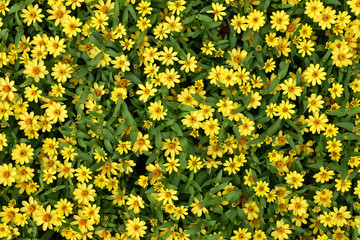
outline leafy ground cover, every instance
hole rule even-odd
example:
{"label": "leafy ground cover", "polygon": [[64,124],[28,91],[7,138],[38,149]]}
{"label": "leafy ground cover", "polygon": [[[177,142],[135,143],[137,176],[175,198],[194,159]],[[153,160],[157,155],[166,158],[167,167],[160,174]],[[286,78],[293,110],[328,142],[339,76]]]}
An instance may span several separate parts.
{"label": "leafy ground cover", "polygon": [[308,239],[319,240],[334,239],[339,240],[354,239],[359,235],[360,219],[360,152],[360,67],[359,62],[360,0],[281,0],[220,0],[212,1],[190,0],[98,0],[30,0],[20,1],[0,0],[0,239],[156,239],[179,240],[199,239],[220,240]]}

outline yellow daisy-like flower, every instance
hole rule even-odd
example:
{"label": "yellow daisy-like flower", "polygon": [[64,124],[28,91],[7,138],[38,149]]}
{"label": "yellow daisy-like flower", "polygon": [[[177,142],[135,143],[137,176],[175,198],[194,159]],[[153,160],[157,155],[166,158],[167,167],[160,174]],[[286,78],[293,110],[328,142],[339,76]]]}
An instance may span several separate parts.
{"label": "yellow daisy-like flower", "polygon": [[195,157],[197,156],[190,155],[190,159],[188,160],[188,164],[186,168],[186,169],[190,169],[189,170],[194,172],[195,173],[203,167],[203,165],[200,157]]}
{"label": "yellow daisy-like flower", "polygon": [[16,163],[17,164],[24,165],[25,163],[29,163],[32,159],[33,161],[34,149],[30,146],[32,145],[28,145],[25,143],[19,143],[21,144],[16,144],[16,145],[11,154],[12,156],[12,161],[13,159]]}
{"label": "yellow daisy-like flower", "polygon": [[126,230],[128,235],[133,238],[138,239],[139,239],[145,235],[147,227],[145,225],[146,223],[138,218],[139,217],[132,219],[134,220],[129,219],[126,224]]}
{"label": "yellow daisy-like flower", "polygon": [[55,218],[57,214],[55,210],[52,210],[50,205],[48,205],[45,210],[43,207],[38,210],[34,212],[34,221],[35,221],[37,226],[43,225],[42,226],[42,230],[45,231],[48,229],[53,229],[53,225],[55,221]]}
{"label": "yellow daisy-like flower", "polygon": [[216,21],[220,20],[221,21],[223,20],[223,16],[226,16],[226,13],[224,12],[226,9],[226,7],[221,4],[212,2],[212,9],[214,10],[209,10],[205,12],[209,13],[213,13],[214,15],[214,20]]}
{"label": "yellow daisy-like flower", "polygon": [[49,117],[50,121],[51,121],[58,122],[56,121],[64,122],[65,120],[68,116],[66,108],[66,106],[56,102],[53,102],[46,110],[45,112],[48,117]]}
{"label": "yellow daisy-like flower", "polygon": [[46,17],[44,16],[46,15],[41,14],[42,10],[37,3],[33,6],[32,4],[27,6],[27,9],[23,9],[22,12],[21,17],[24,18],[24,23],[28,26],[37,22],[42,22],[42,18]]}
{"label": "yellow daisy-like flower", "polygon": [[271,28],[275,28],[277,32],[278,31],[286,30],[287,26],[290,22],[289,21],[289,15],[283,10],[279,11],[273,12],[271,17],[269,18],[273,19],[269,22],[272,24]]}
{"label": "yellow daisy-like flower", "polygon": [[39,82],[41,78],[42,79],[45,78],[45,74],[46,76],[49,72],[47,71],[43,61],[38,61],[35,59],[31,61],[30,61],[25,64],[25,69],[23,72],[26,76],[27,78],[31,77],[34,78],[35,82]]}
{"label": "yellow daisy-like flower", "polygon": [[153,120],[158,120],[156,121],[163,120],[167,114],[167,108],[164,112],[164,107],[161,103],[161,101],[157,101],[159,102],[151,102],[149,108],[148,106],[148,110],[150,114],[150,118]]}
{"label": "yellow daisy-like flower", "polygon": [[325,78],[326,74],[324,67],[320,67],[320,64],[317,63],[316,65],[312,64],[304,71],[304,80],[310,83],[314,86],[317,85],[315,84],[321,85],[321,81],[323,81],[327,78]]}
{"label": "yellow daisy-like flower", "polygon": [[290,228],[289,224],[285,224],[282,218],[281,220],[276,222],[276,230],[274,230],[271,234],[271,235],[275,240],[279,239],[280,240],[288,239],[289,238],[289,234],[293,233],[292,232]]}
{"label": "yellow daisy-like flower", "polygon": [[6,164],[0,165],[0,184],[4,185],[5,187],[7,186],[11,186],[15,181],[15,177],[17,173],[16,169],[17,168],[13,167],[12,163],[8,163],[10,164]]}
{"label": "yellow daisy-like flower", "polygon": [[61,24],[63,28],[62,31],[70,38],[77,35],[82,30],[79,28],[82,24],[82,23],[79,18],[77,18],[73,16],[67,16],[67,17],[62,19]]}
{"label": "yellow daisy-like flower", "polygon": [[137,139],[134,144],[132,148],[132,151],[135,152],[139,152],[140,156],[141,155],[143,151],[148,151],[153,148],[150,144],[150,140],[148,140],[149,136],[149,134],[147,134],[143,135],[139,130],[138,134]]}
{"label": "yellow daisy-like flower", "polygon": [[325,130],[326,123],[329,121],[326,115],[325,114],[321,114],[319,117],[319,112],[315,112],[313,116],[309,116],[309,119],[306,119],[306,121],[308,124],[309,129],[313,134],[317,133],[320,134],[320,132]]}
{"label": "yellow daisy-like flower", "polygon": [[254,11],[250,12],[251,13],[247,16],[247,20],[248,28],[254,29],[252,30],[258,32],[261,27],[265,25],[266,22],[265,19],[264,13],[255,9]]}
{"label": "yellow daisy-like flower", "polygon": [[93,184],[86,185],[86,183],[78,183],[77,186],[73,192],[74,196],[74,200],[78,202],[79,204],[84,203],[82,204],[87,204],[90,202],[95,201],[95,197],[97,196],[95,189],[93,189]]}
{"label": "yellow daisy-like flower", "polygon": [[187,59],[185,60],[179,60],[178,62],[182,65],[180,69],[181,70],[185,70],[186,73],[190,72],[188,71],[194,72],[196,67],[197,67],[197,61],[195,60],[195,56],[191,56],[191,55],[189,52],[187,55]]}

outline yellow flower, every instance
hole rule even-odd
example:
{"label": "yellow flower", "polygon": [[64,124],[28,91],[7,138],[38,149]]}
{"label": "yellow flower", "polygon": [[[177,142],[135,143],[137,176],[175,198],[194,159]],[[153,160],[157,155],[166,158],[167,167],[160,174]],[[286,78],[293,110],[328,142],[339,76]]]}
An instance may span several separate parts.
{"label": "yellow flower", "polygon": [[317,84],[321,85],[321,81],[325,80],[326,78],[326,72],[324,72],[324,67],[320,67],[320,64],[315,64],[317,65],[311,64],[310,65],[304,72],[304,80],[310,83],[314,86]]}
{"label": "yellow flower", "polygon": [[301,215],[306,214],[306,212],[308,205],[307,201],[305,200],[303,196],[299,197],[293,197],[290,201],[292,202],[289,205],[288,210],[292,210],[294,215]]}
{"label": "yellow flower", "polygon": [[240,31],[246,31],[247,29],[246,17],[245,16],[241,16],[239,12],[236,16],[235,14],[234,16],[231,20],[231,26],[233,26],[235,31],[239,34],[242,32]]}
{"label": "yellow flower", "polygon": [[58,122],[56,121],[64,122],[67,117],[68,117],[66,107],[65,105],[61,105],[60,103],[53,102],[45,111],[47,116],[49,117],[50,121],[51,121]]}
{"label": "yellow flower", "polygon": [[[210,41],[207,43],[203,42],[203,47],[201,47],[202,53],[206,54],[207,55],[212,55],[212,52],[216,50],[214,46],[216,46]],[[217,67],[219,67],[218,65]]]}
{"label": "yellow flower", "polygon": [[236,234],[229,239],[231,240],[235,240],[239,239],[246,240],[250,240],[252,236],[251,232],[250,231],[249,233],[247,228],[239,228],[238,230],[234,230],[233,233]]}
{"label": "yellow flower", "polygon": [[209,10],[205,12],[209,13],[213,13],[214,15],[214,20],[216,21],[220,20],[221,21],[223,20],[223,16],[226,16],[226,12],[222,12],[226,10],[226,7],[223,6],[223,4],[216,3],[212,2],[212,9],[214,10]]}
{"label": "yellow flower", "polygon": [[126,230],[128,235],[133,238],[138,239],[139,239],[145,235],[147,227],[145,225],[146,223],[138,218],[139,217],[132,219],[134,220],[129,219],[126,224]]}
{"label": "yellow flower", "polygon": [[67,17],[62,19],[61,24],[63,28],[62,31],[69,37],[77,36],[78,33],[82,31],[81,30],[79,27],[83,24],[82,23],[79,18],[77,18],[73,16],[67,16]]}
{"label": "yellow flower", "polygon": [[138,183],[141,187],[146,188],[144,187],[148,186],[148,179],[150,179],[146,176],[143,175],[139,176]]}
{"label": "yellow flower", "polygon": [[[190,206],[191,207],[192,207],[191,211],[192,213],[197,215],[198,217],[202,217],[201,216],[203,213],[206,214],[208,213],[208,210],[204,207],[200,208],[201,204],[201,203],[195,196],[194,201]],[[201,200],[202,202],[202,197]]]}
{"label": "yellow flower", "polygon": [[319,13],[321,14],[316,15],[314,19],[314,22],[318,22],[318,24],[321,28],[323,30],[328,29],[326,28],[331,29],[331,24],[334,24],[336,21],[336,10],[334,10],[329,6],[327,6],[324,10]]}
{"label": "yellow flower", "polygon": [[279,31],[286,30],[287,26],[290,22],[289,21],[289,15],[283,10],[279,11],[279,10],[277,11],[272,13],[272,16],[269,18],[273,19],[269,22],[272,24],[271,27],[276,29],[276,31]]}
{"label": "yellow flower", "polygon": [[254,29],[252,30],[258,32],[259,32],[259,29],[263,26],[264,26],[266,22],[265,19],[264,13],[255,9],[248,15],[247,16],[247,20],[248,28]]}
{"label": "yellow flower", "polygon": [[116,151],[121,155],[125,154],[123,153],[128,153],[128,150],[132,149],[131,148],[131,142],[129,141],[124,141],[124,142],[120,140],[118,142],[118,147],[117,145]]}
{"label": "yellow flower", "polygon": [[171,17],[167,16],[166,15],[165,20],[166,22],[164,24],[165,29],[171,32],[172,31],[179,32],[183,29],[183,25],[180,21],[181,19],[180,17],[176,17],[173,15],[169,16]]}
{"label": "yellow flower", "polygon": [[162,146],[161,150],[166,150],[164,154],[165,158],[166,157],[170,155],[172,159],[177,155],[179,155],[179,151],[181,151],[183,150],[178,139],[178,138],[174,137],[176,138],[170,139],[165,139],[165,142],[162,142]]}
{"label": "yellow flower", "polygon": [[4,78],[0,78],[0,96],[2,100],[5,100],[7,98],[11,101],[13,101],[15,96],[14,93],[18,90],[14,87],[15,81],[10,81],[8,77],[5,77],[5,80]]}
{"label": "yellow flower", "polygon": [[170,174],[173,172],[171,171],[178,172],[178,168],[176,168],[180,166],[179,159],[171,158],[167,157],[167,163],[164,164],[164,167],[166,167],[166,171]]}
{"label": "yellow flower", "polygon": [[279,222],[279,219],[276,223],[276,230],[274,230],[271,234],[271,235],[275,240],[279,239],[280,240],[288,239],[289,238],[289,234],[293,233],[292,232],[290,229],[290,228],[289,224],[285,224],[282,218]]}
{"label": "yellow flower", "polygon": [[120,68],[122,72],[130,71],[130,67],[129,69],[130,63],[126,55],[122,54],[121,56],[115,57],[115,60],[112,60],[111,63],[115,65],[113,67],[118,69],[119,68]]}
{"label": "yellow flower", "polygon": [[0,151],[3,151],[3,147],[9,146],[8,145],[6,135],[5,133],[0,133]]}
{"label": "yellow flower", "polygon": [[305,12],[303,12],[311,18],[314,19],[320,15],[320,14],[324,9],[324,5],[322,1],[320,0],[311,0],[305,3]]}
{"label": "yellow flower", "polygon": [[42,91],[37,88],[37,87],[32,84],[31,87],[25,87],[25,92],[24,90],[25,96],[25,98],[27,98],[29,102],[35,101],[36,103],[38,102],[38,98],[39,98],[42,92]]}
{"label": "yellow flower", "polygon": [[264,181],[260,180],[256,182],[256,186],[253,187],[255,191],[255,195],[261,197],[265,196],[265,198],[270,190],[271,189],[267,186],[270,184]]}
{"label": "yellow flower", "polygon": [[1,0],[0,3],[0,12],[2,15],[6,15],[6,11],[7,12],[11,10],[8,8],[9,3],[10,5],[10,0]]}
{"label": "yellow flower", "polygon": [[57,215],[56,211],[51,209],[51,207],[49,204],[46,208],[46,210],[42,207],[34,212],[34,221],[35,221],[37,226],[43,225],[42,226],[43,231],[45,231],[48,229],[53,229],[53,224],[55,223],[55,219]]}
{"label": "yellow flower", "polygon": [[151,102],[149,107],[148,108],[149,114],[150,112],[150,118],[153,120],[158,120],[156,121],[163,120],[167,114],[167,108],[164,112],[164,107],[161,103],[161,101],[157,101],[159,102]]}
{"label": "yellow flower", "polygon": [[34,59],[35,60],[30,61],[25,64],[25,70],[22,72],[27,75],[26,76],[27,78],[31,77],[34,78],[35,82],[39,82],[39,80],[45,78],[45,74],[46,76],[49,72],[47,71],[43,61],[38,61]]}
{"label": "yellow flower", "polygon": [[290,47],[289,47],[291,43],[288,38],[280,36],[278,39],[276,47],[279,53],[279,58],[282,54],[283,55],[286,57],[288,57],[291,51]]}
{"label": "yellow flower", "polygon": [[286,175],[285,179],[288,184],[293,184],[289,187],[297,189],[303,185],[303,183],[302,183],[304,180],[303,175],[300,174],[295,171],[291,171]]}
{"label": "yellow flower", "polygon": [[31,146],[24,143],[19,143],[21,144],[16,144],[16,145],[11,154],[12,156],[12,161],[13,159],[16,163],[17,164],[24,165],[25,163],[29,163],[32,159],[33,161],[34,150]]}
{"label": "yellow flower", "polygon": [[136,196],[132,194],[131,193],[127,200],[126,205],[128,205],[128,209],[133,211],[135,214],[139,214],[141,210],[140,208],[145,208],[143,198],[142,200],[141,196]]}
{"label": "yellow flower", "polygon": [[276,37],[276,33],[268,33],[270,34],[266,34],[265,37],[266,44],[270,47],[276,47],[278,45],[279,37]]}
{"label": "yellow flower", "polygon": [[319,110],[323,108],[323,105],[321,105],[325,102],[322,100],[322,96],[320,95],[317,96],[314,92],[308,99],[308,103],[307,108],[309,108],[309,112],[311,112],[315,113],[321,111]]}
{"label": "yellow flower", "polygon": [[89,204],[89,202],[95,201],[95,197],[97,196],[95,189],[93,189],[93,184],[86,185],[86,183],[79,183],[77,184],[77,188],[75,188],[73,192],[74,196],[74,200],[78,202],[80,204]]}
{"label": "yellow flower", "polygon": [[295,101],[297,96],[301,96],[302,91],[302,87],[298,86],[296,86],[296,81],[292,78],[291,78],[287,80],[284,80],[284,83],[281,83],[280,86],[281,88],[284,92],[284,94],[287,94],[289,98],[290,99]]}
{"label": "yellow flower", "polygon": [[203,114],[199,111],[192,111],[181,120],[182,124],[186,126],[186,127],[190,127],[194,129],[198,129],[198,128],[202,127],[203,123],[201,121],[205,120]]}
{"label": "yellow flower", "polygon": [[168,8],[171,12],[172,10],[172,14],[176,14],[175,13],[178,15],[187,8],[184,6],[186,3],[186,1],[184,0],[178,0],[174,2],[169,1],[167,2]]}
{"label": "yellow flower", "polygon": [[300,42],[299,43],[299,44],[295,46],[300,50],[298,50],[299,54],[301,54],[302,57],[305,57],[305,55],[311,56],[313,51],[315,51],[315,48],[312,47],[315,45],[313,41],[311,40],[304,40]]}
{"label": "yellow flower", "polygon": [[132,148],[132,151],[135,152],[139,152],[140,155],[142,155],[143,151],[148,151],[153,148],[150,144],[150,140],[148,140],[149,136],[149,134],[147,134],[143,135],[139,130],[138,134],[137,139],[134,144]]}
{"label": "yellow flower", "polygon": [[42,18],[46,17],[44,16],[46,15],[41,14],[42,10],[41,7],[40,9],[38,4],[35,4],[34,6],[31,4],[27,6],[27,9],[24,9],[20,12],[22,12],[21,17],[24,18],[24,23],[28,25],[26,26],[31,26],[29,25],[34,24],[37,22],[42,22]]}
{"label": "yellow flower", "polygon": [[15,177],[17,173],[15,167],[13,167],[12,163],[6,164],[5,163],[2,165],[0,165],[0,184],[4,185],[5,187],[7,186],[11,186],[15,181]]}
{"label": "yellow flower", "polygon": [[295,107],[295,104],[290,104],[289,101],[286,101],[282,100],[282,102],[277,106],[276,111],[277,112],[276,115],[279,116],[280,119],[290,119],[292,114],[296,113],[294,112],[296,111],[292,109]]}
{"label": "yellow flower", "polygon": [[191,56],[191,55],[189,52],[187,55],[187,60],[183,61],[185,60],[179,60],[178,62],[182,65],[180,69],[181,70],[185,70],[186,73],[190,72],[188,71],[194,72],[196,67],[197,67],[197,61],[195,60],[195,56]]}
{"label": "yellow flower", "polygon": [[190,160],[189,158],[188,163],[186,169],[190,169],[189,170],[194,172],[195,173],[203,167],[203,165],[200,157],[195,157],[197,156],[190,155]]}
{"label": "yellow flower", "polygon": [[314,135],[316,131],[319,135],[320,133],[320,132],[325,130],[326,123],[330,120],[327,119],[327,117],[325,114],[321,114],[319,117],[319,112],[315,112],[313,116],[309,116],[309,119],[304,120],[308,123],[308,126],[310,131],[311,131]]}
{"label": "yellow flower", "polygon": [[243,117],[241,120],[242,124],[240,124],[238,128],[239,128],[239,131],[242,136],[246,136],[251,135],[252,131],[255,130],[255,126],[254,128],[255,123],[248,118],[247,117]]}

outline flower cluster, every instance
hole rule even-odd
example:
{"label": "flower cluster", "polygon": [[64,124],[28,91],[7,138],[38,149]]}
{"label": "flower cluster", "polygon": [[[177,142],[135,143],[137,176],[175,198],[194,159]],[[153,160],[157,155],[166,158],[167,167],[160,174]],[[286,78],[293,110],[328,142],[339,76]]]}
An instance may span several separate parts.
{"label": "flower cluster", "polygon": [[360,0],[218,0],[212,1],[190,0],[31,0],[20,1],[0,0],[0,239],[50,239],[59,238],[72,240],[101,239],[109,240],[144,239],[188,240],[193,239],[225,240],[354,239],[360,232],[360,54]]}

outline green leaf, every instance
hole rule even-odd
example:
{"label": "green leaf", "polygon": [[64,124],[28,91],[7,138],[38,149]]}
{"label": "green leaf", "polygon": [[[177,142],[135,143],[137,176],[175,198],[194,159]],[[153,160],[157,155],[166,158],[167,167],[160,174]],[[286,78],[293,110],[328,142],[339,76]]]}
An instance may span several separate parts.
{"label": "green leaf", "polygon": [[141,80],[135,75],[133,73],[127,72],[124,74],[124,78],[130,80],[132,83],[137,84],[142,84]]}
{"label": "green leaf", "polygon": [[267,133],[270,137],[271,136],[280,128],[281,123],[281,119],[279,118],[272,126],[267,129]]}
{"label": "green leaf", "polygon": [[341,109],[334,110],[329,112],[328,115],[332,115],[336,116],[341,117],[346,115],[345,109],[343,108],[339,108]]}
{"label": "green leaf", "polygon": [[92,59],[90,66],[93,68],[96,68],[101,59],[103,55],[103,51],[101,51],[94,57],[96,58]]}
{"label": "green leaf", "polygon": [[21,10],[25,8],[26,6],[25,4],[17,3],[13,5],[12,5],[10,9],[9,14],[20,11]]}
{"label": "green leaf", "polygon": [[99,49],[101,49],[105,47],[105,46],[104,42],[100,40],[94,36],[96,32],[92,32],[89,36],[90,36],[90,41]]}
{"label": "green leaf", "polygon": [[177,123],[174,123],[170,125],[171,129],[179,136],[183,136],[183,133],[181,129]]}
{"label": "green leaf", "polygon": [[189,17],[188,17],[183,20],[182,23],[183,24],[188,24],[194,21],[196,17],[196,15],[194,15]]}
{"label": "green leaf", "polygon": [[129,11],[134,20],[137,20],[136,12],[135,11],[133,7],[131,7],[133,6],[129,4],[126,9]]}
{"label": "green leaf", "polygon": [[278,84],[279,84],[280,80],[279,78],[275,77],[270,84],[269,88],[268,89],[268,93],[272,92]]}
{"label": "green leaf", "polygon": [[245,220],[246,219],[246,215],[244,211],[239,207],[237,207],[237,213],[241,220]]}
{"label": "green leaf", "polygon": [[355,108],[350,108],[350,110],[348,114],[348,115],[352,116],[356,114],[359,114],[360,112],[360,107],[353,107]]}
{"label": "green leaf", "polygon": [[201,14],[197,14],[199,15],[196,15],[196,17],[199,21],[206,22],[214,22],[214,19],[206,15]]}
{"label": "green leaf", "polygon": [[83,67],[78,70],[76,70],[76,72],[74,76],[72,77],[75,78],[80,78],[84,76],[88,73],[89,73],[89,69],[85,66],[86,67]]}
{"label": "green leaf", "polygon": [[329,4],[337,5],[340,6],[344,4],[342,3],[338,0],[324,0],[324,3]]}
{"label": "green leaf", "polygon": [[20,42],[20,40],[24,32],[24,29],[20,29],[16,34],[14,43],[16,48],[17,46],[18,48],[18,46]]}
{"label": "green leaf", "polygon": [[161,148],[162,146],[162,135],[159,127],[157,127],[157,129],[156,127],[154,131],[155,139],[155,144],[157,148]]}
{"label": "green leaf", "polygon": [[342,158],[341,161],[340,173],[341,175],[341,181],[345,181],[346,178],[348,173],[348,168],[347,164],[348,166],[347,161],[349,161],[345,158]]}
{"label": "green leaf", "polygon": [[115,108],[114,112],[115,110],[115,114],[116,112],[118,114],[120,110],[123,100],[122,98],[119,98],[117,101]]}
{"label": "green leaf", "polygon": [[283,66],[281,66],[283,64],[280,64],[280,70],[281,69],[278,74],[278,78],[281,79],[285,77],[288,71],[289,65],[289,63],[287,63]]}
{"label": "green leaf", "polygon": [[193,93],[191,93],[191,95],[197,102],[202,103],[204,99],[201,97]]}
{"label": "green leaf", "polygon": [[78,153],[78,157],[81,159],[91,162],[93,162],[93,161],[92,157],[85,153],[81,152],[76,152]]}
{"label": "green leaf", "polygon": [[80,104],[83,104],[86,100],[90,92],[90,88],[88,87],[86,87],[82,93],[80,99]]}
{"label": "green leaf", "polygon": [[126,120],[129,125],[136,125],[136,123],[128,109],[127,104],[124,102],[123,101],[122,108],[122,114]]}
{"label": "green leaf", "polygon": [[264,131],[263,133],[259,135],[259,137],[255,139],[248,143],[248,145],[253,145],[258,144],[262,142],[266,139],[267,135],[266,131],[265,133]]}
{"label": "green leaf", "polygon": [[190,234],[194,234],[198,233],[201,229],[201,224],[198,224],[192,228],[185,231],[185,233]]}
{"label": "green leaf", "polygon": [[169,228],[173,226],[174,226],[175,222],[173,221],[169,221],[159,226],[160,229],[164,229]]}
{"label": "green leaf", "polygon": [[350,131],[352,131],[354,127],[354,124],[350,122],[338,122],[336,123],[335,124],[335,125],[346,129]]}
{"label": "green leaf", "polygon": [[137,139],[138,133],[139,132],[138,129],[134,129],[136,130],[131,131],[130,135],[131,145],[133,145]]}
{"label": "green leaf", "polygon": [[237,202],[239,199],[241,192],[241,190],[239,189],[235,190],[234,190],[229,193],[225,194],[224,197],[225,200],[231,202],[229,203],[233,202]]}
{"label": "green leaf", "polygon": [[112,145],[108,139],[106,139],[108,138],[104,139],[104,143],[105,147],[107,150],[108,151],[111,153],[113,153],[113,149]]}

